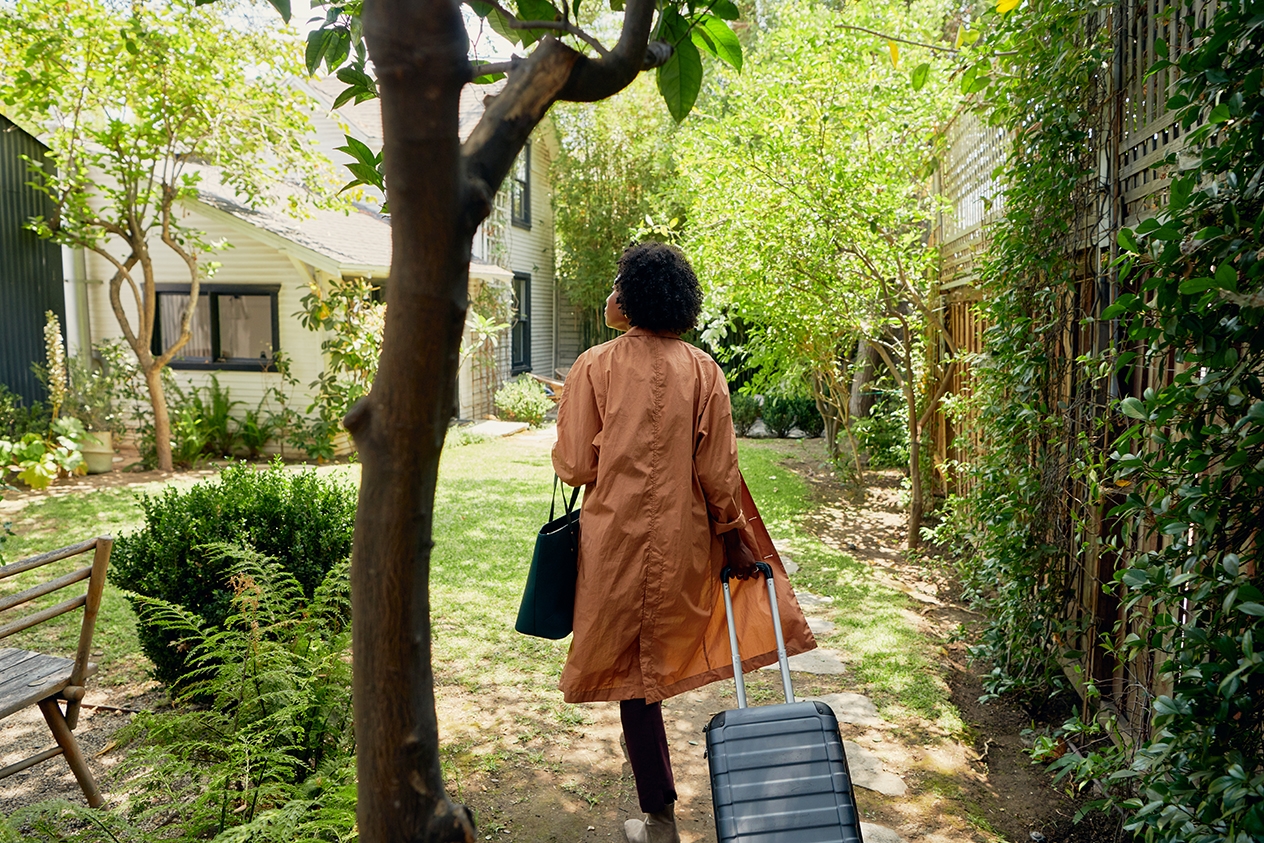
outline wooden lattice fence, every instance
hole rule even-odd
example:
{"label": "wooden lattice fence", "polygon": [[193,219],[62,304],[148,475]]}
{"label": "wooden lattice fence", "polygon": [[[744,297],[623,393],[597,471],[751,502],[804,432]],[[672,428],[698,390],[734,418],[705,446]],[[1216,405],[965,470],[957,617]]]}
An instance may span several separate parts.
{"label": "wooden lattice fence", "polygon": [[[1142,353],[1133,369],[1106,380],[1091,377],[1076,361],[1081,355],[1124,351],[1124,336],[1116,323],[1095,318],[1124,291],[1111,268],[1118,230],[1152,216],[1164,201],[1168,174],[1154,166],[1181,148],[1184,138],[1165,105],[1176,68],[1145,76],[1156,58],[1155,39],[1163,38],[1173,59],[1191,46],[1192,30],[1179,5],[1163,0],[1127,0],[1102,11],[1087,27],[1105,27],[1115,46],[1113,66],[1103,69],[1095,90],[1083,91],[1086,139],[1080,153],[1091,175],[1076,192],[1072,241],[1066,244],[1076,275],[1059,305],[1060,319],[1051,347],[1057,401],[1065,408],[1063,440],[1057,444],[1067,463],[1086,448],[1103,451],[1123,427],[1111,407],[1115,400],[1167,382],[1178,371],[1173,360],[1146,361]],[[1145,736],[1153,695],[1165,692],[1156,673],[1156,655],[1145,651],[1126,664],[1114,657],[1110,637],[1145,632],[1145,611],[1126,615],[1117,597],[1104,590],[1122,564],[1121,555],[1154,548],[1155,537],[1124,533],[1125,526],[1108,516],[1124,490],[1097,495],[1055,459],[1051,468],[1058,486],[1043,517],[1064,566],[1057,585],[1066,595],[1065,616],[1080,633],[1080,640],[1064,643],[1084,656],[1065,668],[1082,693],[1085,679],[1092,679],[1128,733]],[[942,322],[964,355],[983,354],[985,326],[976,306],[981,297],[974,284],[991,224],[1004,213],[1003,190],[992,175],[1009,151],[1010,138],[964,110],[949,127],[947,151],[936,185],[948,208],[931,233],[940,250],[939,305]],[[969,493],[969,475],[951,468],[957,462],[969,462],[983,446],[977,415],[942,413],[935,427],[935,452],[940,474],[950,492]],[[973,382],[969,365],[956,369],[949,396],[968,396]],[[1204,24],[1215,7],[1206,2],[1192,8],[1198,25]]]}

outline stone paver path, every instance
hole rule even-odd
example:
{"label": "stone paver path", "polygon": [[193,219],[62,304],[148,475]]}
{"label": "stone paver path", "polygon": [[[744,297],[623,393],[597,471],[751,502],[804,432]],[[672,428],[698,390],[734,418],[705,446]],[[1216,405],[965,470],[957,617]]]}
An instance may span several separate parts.
{"label": "stone paver path", "polygon": [[[894,798],[907,795],[907,786],[900,776],[886,770],[878,756],[852,741],[843,741],[853,784]],[[881,718],[873,702],[865,695],[853,692],[840,692],[810,699],[823,701],[831,707],[839,721],[870,728],[888,728],[889,724]],[[845,663],[839,653],[819,648],[790,658],[791,671],[819,675],[844,675],[847,671]],[[837,625],[818,614],[834,600],[796,588],[795,595],[813,633],[817,635],[829,635]],[[867,843],[905,843],[904,839],[892,829],[862,821],[862,835]],[[773,539],[774,544],[789,576],[793,577],[800,567],[789,557],[790,543],[783,539]],[[779,666],[773,663],[762,670],[779,670]]]}

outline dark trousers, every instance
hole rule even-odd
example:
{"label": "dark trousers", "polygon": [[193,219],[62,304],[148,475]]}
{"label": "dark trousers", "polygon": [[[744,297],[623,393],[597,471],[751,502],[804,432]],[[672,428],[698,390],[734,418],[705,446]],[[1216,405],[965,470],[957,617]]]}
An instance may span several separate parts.
{"label": "dark trousers", "polygon": [[640,809],[648,814],[660,812],[677,799],[661,707],[659,702],[647,705],[645,699],[621,700],[620,713],[628,754],[636,785]]}

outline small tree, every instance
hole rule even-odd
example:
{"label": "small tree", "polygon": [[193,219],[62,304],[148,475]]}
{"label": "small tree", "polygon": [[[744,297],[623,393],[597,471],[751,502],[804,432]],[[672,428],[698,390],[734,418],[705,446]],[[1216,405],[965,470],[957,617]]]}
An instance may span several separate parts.
{"label": "small tree", "polygon": [[[875,347],[904,395],[911,447],[908,546],[919,544],[924,502],[921,438],[947,383],[938,360],[954,357],[925,354],[924,327],[938,318],[930,304],[929,269],[933,253],[923,239],[933,209],[922,187],[950,97],[928,83],[928,63],[909,75],[900,67],[895,46],[860,40],[840,30],[847,22],[901,32],[938,18],[935,0],[911,5],[869,1],[849,8],[846,16],[820,7],[783,8],[778,26],[757,41],[742,77],[726,80],[708,107],[716,118],[695,124],[682,153],[681,169],[695,198],[690,232],[703,274],[722,310],[720,321],[739,318],[747,331],[749,359],[777,376],[807,376],[823,415],[841,422],[846,433],[853,358],[862,340]],[[814,60],[804,63],[805,45],[812,45]],[[722,323],[710,329],[718,339]]]}
{"label": "small tree", "polygon": [[677,129],[656,99],[648,79],[641,79],[614,99],[558,109],[554,116],[561,139],[561,153],[553,167],[555,224],[557,236],[557,270],[560,286],[569,301],[583,310],[585,343],[595,344],[604,324],[602,315],[621,251],[646,223],[647,215],[667,219],[684,216],[672,192],[677,174],[670,142]]}
{"label": "small tree", "polygon": [[[255,204],[284,175],[301,177],[314,187],[315,160],[303,141],[309,126],[303,101],[284,84],[284,74],[295,69],[286,56],[294,52],[277,29],[231,25],[217,8],[198,8],[192,0],[121,6],[98,0],[21,0],[0,10],[0,97],[21,120],[46,129],[51,169],[32,161],[33,184],[51,198],[54,213],[31,224],[41,236],[98,254],[113,269],[107,288],[113,314],[142,371],[153,409],[158,468],[171,469],[171,429],[160,373],[189,341],[201,281],[214,269],[203,257],[215,246],[202,233],[181,221],[180,202],[196,197],[201,165],[215,165],[223,182]],[[178,333],[164,350],[152,348],[157,305],[154,251],[162,246],[174,252],[187,268],[190,294],[180,313]],[[136,314],[125,307],[125,293]]]}

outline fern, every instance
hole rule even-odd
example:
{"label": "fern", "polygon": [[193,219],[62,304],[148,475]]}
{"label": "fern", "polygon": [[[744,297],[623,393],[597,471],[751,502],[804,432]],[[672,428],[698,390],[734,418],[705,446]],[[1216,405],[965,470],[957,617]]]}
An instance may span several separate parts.
{"label": "fern", "polygon": [[208,547],[215,560],[228,568],[233,607],[222,627],[211,627],[187,609],[153,598],[135,597],[142,618],[188,649],[188,673],[172,710],[140,714],[118,736],[131,750],[119,770],[131,795],[129,816],[137,825],[179,830],[155,840],[350,840],[354,835],[354,739],[352,730],[348,566],[346,562],[333,568],[308,600],[296,578],[275,561],[244,547],[221,544]]}

